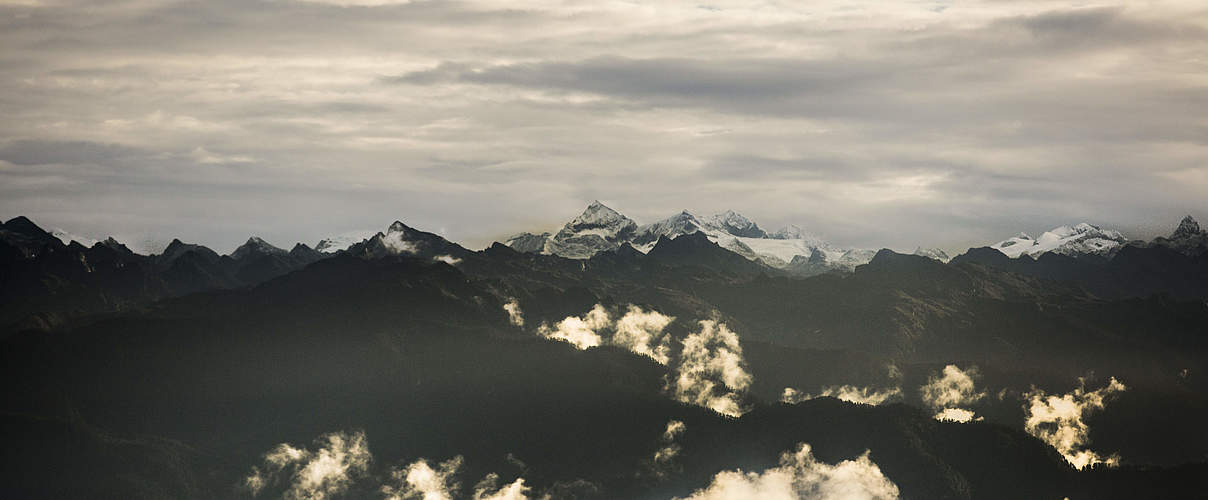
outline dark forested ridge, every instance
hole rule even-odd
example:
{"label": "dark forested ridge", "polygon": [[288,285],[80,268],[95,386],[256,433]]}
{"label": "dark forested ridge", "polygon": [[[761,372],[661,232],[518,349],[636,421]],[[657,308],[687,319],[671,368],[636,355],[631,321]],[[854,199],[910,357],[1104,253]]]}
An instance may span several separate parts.
{"label": "dark forested ridge", "polygon": [[[477,252],[399,223],[388,232],[331,255],[301,245],[288,252],[254,239],[228,256],[175,240],[161,255],[139,256],[112,239],[90,247],[62,242],[20,217],[0,229],[0,281],[6,475],[1,496],[17,498],[219,498],[288,496],[289,480],[248,489],[249,473],[268,470],[266,454],[282,443],[314,450],[320,437],[339,432],[363,435],[373,459],[337,491],[351,498],[381,498],[392,468],[426,458],[434,463],[461,456],[462,495],[492,472],[505,483],[522,477],[534,498],[674,498],[705,488],[724,470],[765,471],[803,442],[823,464],[848,463],[865,453],[904,498],[1190,498],[1205,490],[1208,437],[1201,425],[1208,417],[1208,281],[1204,254],[1158,243],[1127,246],[1110,259],[1051,257],[1009,259],[976,248],[948,263],[884,250],[854,271],[799,278],[725,250],[698,233],[661,239],[645,254],[626,244],[583,260],[520,252],[499,244]],[[742,416],[723,415],[675,392],[691,340],[708,325],[723,324],[740,339],[741,369],[750,377],[733,392]],[[613,342],[582,349],[553,335],[596,307],[616,319],[634,307],[675,318],[665,327],[671,363]],[[1027,425],[1030,403],[1055,394],[1092,407],[1098,394],[1106,394],[1099,409],[1078,415],[1090,450],[1118,457],[1118,465],[1078,468]],[[926,389],[950,364],[976,384],[959,406],[979,417],[967,423],[936,420],[935,396]],[[877,405],[852,403],[843,386],[886,395]],[[787,399],[785,388],[815,396]],[[1105,393],[1115,379],[1128,388]]]}

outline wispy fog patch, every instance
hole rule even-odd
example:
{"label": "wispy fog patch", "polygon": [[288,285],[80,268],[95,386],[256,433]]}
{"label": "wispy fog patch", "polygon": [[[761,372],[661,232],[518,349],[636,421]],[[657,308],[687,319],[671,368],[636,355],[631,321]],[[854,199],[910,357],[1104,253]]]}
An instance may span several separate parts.
{"label": "wispy fog patch", "polygon": [[254,467],[251,474],[244,479],[244,486],[254,497],[266,496],[272,492],[281,492],[280,497],[289,500],[298,499],[321,500],[342,495],[357,478],[365,475],[372,459],[364,432],[357,431],[353,433],[337,432],[324,435],[315,441],[316,452],[282,443],[264,455],[262,465]]}
{"label": "wispy fog patch", "polygon": [[859,387],[852,385],[827,386],[817,395],[812,395],[808,393],[803,393],[793,388],[786,387],[782,393],[781,402],[792,404],[818,397],[833,397],[847,402],[871,405],[879,405],[894,399],[900,399],[903,391],[898,387],[886,389],[876,389],[868,387]]}
{"label": "wispy fog patch", "polygon": [[440,255],[433,257],[433,261],[443,262],[450,265],[456,265],[463,261],[462,259],[454,257],[450,255]]}
{"label": "wispy fog patch", "polygon": [[518,302],[514,299],[512,299],[503,305],[503,309],[508,313],[509,320],[514,326],[523,327],[524,321],[523,313]]}
{"label": "wispy fog patch", "polygon": [[701,320],[701,330],[685,338],[679,364],[676,368],[676,378],[672,387],[675,398],[679,401],[709,408],[721,414],[733,417],[741,416],[745,411],[741,403],[742,398],[752,382],[752,377],[746,370],[738,335],[727,328],[725,324],[712,320]]}
{"label": "wispy fog patch", "polygon": [[664,475],[666,470],[669,469],[675,459],[681,450],[680,444],[676,443],[676,438],[684,432],[686,427],[682,421],[674,420],[669,421],[661,438],[662,445],[655,453],[653,459],[653,464],[655,469],[655,473],[659,475]]}
{"label": "wispy fog patch", "polygon": [[986,393],[977,391],[975,385],[975,378],[980,377],[975,365],[963,370],[952,364],[945,366],[940,375],[933,375],[929,377],[928,383],[920,388],[920,394],[923,402],[936,412],[934,418],[941,420],[968,422],[974,418],[974,412],[961,407],[970,405],[984,398]]}
{"label": "wispy fog patch", "polygon": [[404,239],[401,232],[390,231],[384,235],[381,241],[392,253],[397,254],[404,254],[402,253],[413,254],[419,250],[413,243]]}
{"label": "wispy fog patch", "polygon": [[795,452],[786,452],[781,456],[780,465],[762,472],[724,471],[716,474],[709,486],[692,494],[687,500],[789,500],[812,499],[880,500],[899,498],[899,489],[870,459],[868,452],[853,460],[846,460],[834,465],[819,462],[813,455],[810,445],[802,443]]}
{"label": "wispy fog patch", "polygon": [[1108,398],[1117,393],[1125,391],[1126,387],[1113,377],[1105,387],[1089,392],[1085,388],[1085,379],[1079,378],[1079,386],[1072,392],[1061,395],[1048,395],[1043,390],[1034,389],[1025,395],[1028,399],[1025,409],[1026,415],[1025,428],[1027,432],[1052,446],[1065,457],[1068,462],[1079,469],[1095,464],[1101,463],[1109,466],[1119,465],[1119,455],[1104,456],[1085,448],[1089,442],[1089,428],[1082,418],[1094,411],[1104,409]]}

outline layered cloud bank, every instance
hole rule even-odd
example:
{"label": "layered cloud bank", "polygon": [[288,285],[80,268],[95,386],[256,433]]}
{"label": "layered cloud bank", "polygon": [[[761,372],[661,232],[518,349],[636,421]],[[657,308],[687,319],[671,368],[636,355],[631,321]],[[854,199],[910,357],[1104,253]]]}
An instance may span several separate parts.
{"label": "layered cloud bank", "polygon": [[1105,456],[1085,448],[1089,443],[1089,427],[1083,418],[1091,413],[1104,409],[1110,397],[1126,390],[1125,386],[1113,377],[1104,387],[1091,391],[1085,390],[1085,379],[1079,379],[1079,386],[1072,392],[1060,395],[1050,395],[1039,389],[1035,389],[1027,394],[1025,430],[1053,447],[1079,470],[1095,464],[1116,465],[1120,462],[1117,455]]}
{"label": "layered cloud bank", "polygon": [[846,460],[834,465],[816,461],[810,445],[802,443],[795,452],[786,452],[781,456],[780,466],[760,472],[724,471],[717,474],[710,485],[682,500],[816,500],[832,499],[847,500],[889,500],[898,498],[899,491],[896,485],[883,474],[878,466],[870,460],[868,452],[853,460]]}
{"label": "layered cloud bank", "polygon": [[[642,218],[718,200],[777,226],[796,214],[828,214],[808,222],[812,229],[844,245],[906,247],[985,241],[1021,230],[1041,230],[1091,214],[1129,228],[1144,224],[1157,199],[1166,206],[1208,211],[1202,123],[1208,104],[1198,96],[1207,36],[1201,2],[1193,0],[1058,2],[1047,1],[769,2],[480,1],[450,2],[367,0],[294,1],[184,0],[171,2],[59,0],[0,2],[0,87],[8,120],[0,124],[0,213],[27,213],[61,228],[94,227],[128,241],[171,236],[231,248],[247,237],[247,227],[276,227],[268,240],[309,241],[373,223],[384,213],[412,213],[421,227],[444,228],[456,240],[489,245],[483,226],[505,234],[553,223],[544,212],[567,213],[594,197],[604,197]],[[1020,214],[1046,214],[1033,228],[1016,227]]]}

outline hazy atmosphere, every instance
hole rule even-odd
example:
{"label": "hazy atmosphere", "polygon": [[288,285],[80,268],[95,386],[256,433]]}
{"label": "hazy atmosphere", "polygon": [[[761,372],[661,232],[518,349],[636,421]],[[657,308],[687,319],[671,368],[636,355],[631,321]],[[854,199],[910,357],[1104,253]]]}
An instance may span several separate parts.
{"label": "hazy atmosphere", "polygon": [[0,0],[0,218],[27,215],[42,224],[97,238],[112,234],[139,251],[160,251],[174,236],[227,252],[255,233],[282,247],[350,231],[381,230],[395,218],[478,249],[513,232],[554,229],[596,198],[643,224],[686,210],[707,214],[734,208],[770,230],[792,222],[839,244],[869,248],[931,246],[958,250],[1082,221],[1120,230],[1134,239],[1169,233],[1182,215],[1208,216],[1208,6],[1198,1],[1112,2],[826,2],[406,1],[372,0],[288,1]]}
{"label": "hazy atmosphere", "polygon": [[268,0],[0,0],[0,444],[0,499],[231,500],[1121,500],[1204,498],[1208,483],[1208,226],[1208,109],[1208,1],[972,1]]}

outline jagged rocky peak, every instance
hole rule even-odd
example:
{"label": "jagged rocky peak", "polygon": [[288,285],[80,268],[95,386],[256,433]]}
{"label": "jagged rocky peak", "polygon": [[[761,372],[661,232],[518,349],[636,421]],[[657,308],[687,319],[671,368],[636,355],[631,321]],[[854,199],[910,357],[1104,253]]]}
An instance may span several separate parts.
{"label": "jagged rocky peak", "polygon": [[569,237],[593,234],[610,241],[619,241],[636,231],[637,225],[634,221],[596,200],[591,203],[578,217],[566,224],[556,237]]}
{"label": "jagged rocky peak", "polygon": [[1204,231],[1193,217],[1189,215],[1182,219],[1170,237],[1157,237],[1152,241],[1152,245],[1165,247],[1190,256],[1196,256],[1208,252],[1208,231]]}
{"label": "jagged rocky peak", "polygon": [[132,255],[136,254],[125,245],[114,238],[111,236],[104,240],[96,242],[91,248],[107,248],[120,253]]}
{"label": "jagged rocky peak", "polygon": [[240,259],[253,254],[284,255],[289,253],[283,249],[277,247],[256,236],[252,236],[242,245],[232,252],[231,257],[235,259]]}
{"label": "jagged rocky peak", "polygon": [[735,236],[750,238],[767,238],[768,234],[754,222],[747,218],[731,210],[730,210],[711,216],[706,223],[719,231]]}
{"label": "jagged rocky peak", "polygon": [[1197,236],[1203,232],[1198,222],[1190,215],[1188,215],[1182,219],[1175,231],[1171,234],[1170,239],[1179,239]]}
{"label": "jagged rocky peak", "polygon": [[387,234],[395,232],[404,232],[410,228],[400,221],[396,220],[389,226],[387,230]]}
{"label": "jagged rocky peak", "polygon": [[702,224],[694,215],[685,210],[673,216],[650,224],[639,227],[632,243],[639,247],[648,249],[652,245],[657,242],[660,236],[676,237],[680,235],[702,231]]}

